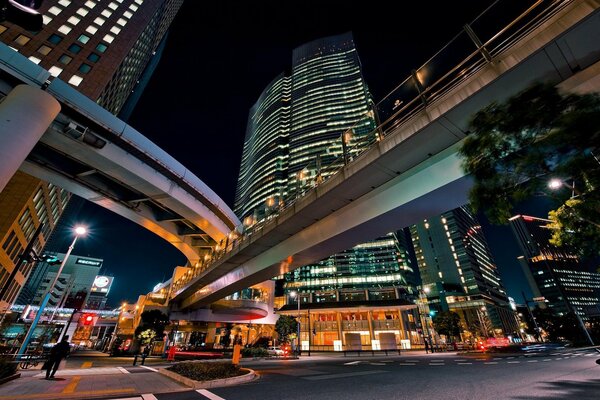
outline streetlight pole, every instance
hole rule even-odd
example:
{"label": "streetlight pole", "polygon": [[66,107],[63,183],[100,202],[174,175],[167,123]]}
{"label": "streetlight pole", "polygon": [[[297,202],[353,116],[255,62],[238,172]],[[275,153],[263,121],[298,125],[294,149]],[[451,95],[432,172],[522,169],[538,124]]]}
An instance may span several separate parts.
{"label": "streetlight pole", "polygon": [[46,294],[32,323],[20,348],[17,355],[24,355],[26,351],[28,345],[34,332],[38,322],[49,300],[50,296],[71,253],[79,236],[86,234],[86,228],[80,226],[75,228],[75,236],[63,260],[55,277]]}
{"label": "streetlight pole", "polygon": [[300,353],[300,301],[300,296],[299,292],[294,291],[290,293],[291,298],[296,297],[297,299],[297,304],[298,308],[297,315],[297,345],[296,352],[298,356]]}

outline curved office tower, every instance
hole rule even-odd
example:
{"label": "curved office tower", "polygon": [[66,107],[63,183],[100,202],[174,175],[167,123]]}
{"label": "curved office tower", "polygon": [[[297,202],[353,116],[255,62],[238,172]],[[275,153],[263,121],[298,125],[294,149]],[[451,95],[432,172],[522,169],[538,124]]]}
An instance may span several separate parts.
{"label": "curved office tower", "polygon": [[250,216],[261,217],[271,208],[275,207],[287,194],[285,189],[287,182],[289,118],[290,100],[290,78],[281,74],[266,87],[255,104],[250,110],[245,138],[235,203],[235,212],[240,216]]}
{"label": "curved office tower", "polygon": [[[366,117],[371,109],[371,98],[362,75],[360,61],[350,32],[341,35],[322,38],[303,45],[293,51],[292,71],[291,120],[289,136],[289,174],[288,189],[291,194],[297,186],[297,178],[304,179],[320,174],[320,165],[326,166],[336,159],[343,158],[342,135],[348,131],[345,138],[349,146],[362,139],[372,131],[374,135],[375,124],[373,117]],[[323,179],[329,173],[323,172]],[[298,174],[304,170],[303,175]]]}
{"label": "curved office tower", "polygon": [[328,173],[320,171],[320,165],[325,166],[343,156],[342,134],[349,132],[345,135],[349,153],[353,144],[370,134],[374,135],[375,121],[371,112],[371,98],[362,75],[361,64],[350,32],[316,40],[299,47],[293,51],[292,72],[290,76],[280,75],[268,85],[250,111],[235,201],[235,212],[242,218],[260,219],[282,204],[283,198],[295,196],[302,185],[319,175],[325,178]]}

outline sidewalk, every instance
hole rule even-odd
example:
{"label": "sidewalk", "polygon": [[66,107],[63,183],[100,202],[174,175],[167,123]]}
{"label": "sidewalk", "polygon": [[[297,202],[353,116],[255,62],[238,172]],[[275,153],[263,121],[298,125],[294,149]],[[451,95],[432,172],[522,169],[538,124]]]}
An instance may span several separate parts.
{"label": "sidewalk", "polygon": [[0,386],[0,400],[50,400],[103,397],[107,396],[132,395],[150,393],[175,392],[190,389],[185,386],[153,371],[152,367],[108,367],[58,370],[54,380],[45,380],[45,371],[32,371],[18,379],[11,381]]}

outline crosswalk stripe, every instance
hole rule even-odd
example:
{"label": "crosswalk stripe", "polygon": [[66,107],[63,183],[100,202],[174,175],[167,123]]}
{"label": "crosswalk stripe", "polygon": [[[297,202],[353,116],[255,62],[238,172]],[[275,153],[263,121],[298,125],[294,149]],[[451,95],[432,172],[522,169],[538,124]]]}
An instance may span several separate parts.
{"label": "crosswalk stripe", "polygon": [[221,397],[205,389],[197,389],[196,392],[212,400],[226,400]]}
{"label": "crosswalk stripe", "polygon": [[158,370],[154,368],[148,366],[140,365],[139,367],[147,369],[154,372],[158,372]]}
{"label": "crosswalk stripe", "polygon": [[143,394],[141,395],[143,400],[158,400],[157,397],[152,394]]}
{"label": "crosswalk stripe", "polygon": [[128,374],[130,374],[130,372],[124,368],[122,367],[117,367],[117,369],[123,373]]}

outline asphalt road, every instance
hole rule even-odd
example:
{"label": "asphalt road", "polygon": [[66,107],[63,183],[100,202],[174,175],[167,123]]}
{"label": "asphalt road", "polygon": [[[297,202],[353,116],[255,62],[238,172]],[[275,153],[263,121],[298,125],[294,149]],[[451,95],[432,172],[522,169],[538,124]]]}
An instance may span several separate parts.
{"label": "asphalt road", "polygon": [[600,400],[600,366],[595,363],[600,353],[592,350],[542,354],[529,357],[507,356],[457,356],[453,354],[442,354],[414,357],[406,356],[370,357],[304,357],[299,360],[247,361],[243,365],[255,369],[260,375],[259,379],[245,385],[211,389],[207,391],[192,391],[146,395],[143,399],[174,400],[210,399],[217,400],[326,399],[330,400],[403,399],[417,400],[422,399],[485,399],[538,400],[543,399]]}

